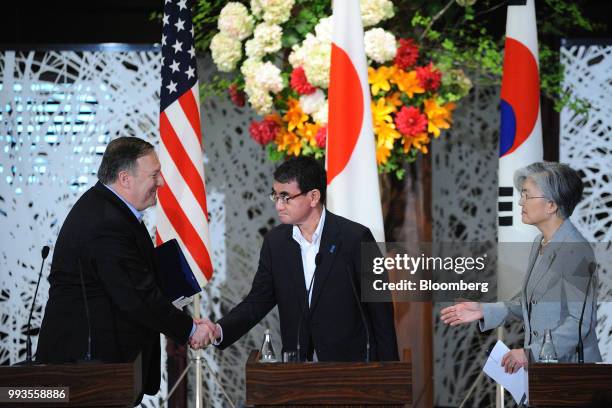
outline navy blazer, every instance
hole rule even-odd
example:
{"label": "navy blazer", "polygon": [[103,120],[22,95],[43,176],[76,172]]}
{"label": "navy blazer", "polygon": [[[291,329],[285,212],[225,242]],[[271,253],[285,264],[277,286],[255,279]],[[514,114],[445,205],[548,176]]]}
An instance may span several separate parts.
{"label": "navy blazer", "polygon": [[110,190],[99,182],[80,197],[69,213],[60,231],[54,250],[50,276],[50,290],[37,347],[36,360],[45,363],[58,363],[82,360],[86,354],[88,330],[80,277],[80,268],[83,272],[91,324],[92,358],[108,362],[129,362],[142,352],[142,368],[143,392],[152,395],[158,393],[160,381],[160,342],[159,333],[163,333],[181,343],[186,343],[192,328],[192,318],[174,307],[165,297],[160,289],[161,278],[153,261],[153,243],[144,225],[140,223],[128,207]]}
{"label": "navy blazer", "polygon": [[[234,343],[260,321],[274,306],[278,304],[283,350],[296,350],[298,323],[302,320],[300,336],[301,359],[306,358],[306,351],[310,347],[315,350],[319,361],[364,361],[366,354],[366,334],[357,302],[351,286],[351,273],[358,296],[361,288],[360,266],[361,242],[375,242],[368,228],[327,211],[319,248],[320,262],[316,268],[310,309],[306,302],[306,291],[300,246],[292,237],[292,225],[279,225],[266,234],[261,250],[258,269],[254,277],[251,289],[246,298],[219,321],[223,331],[223,340],[219,346],[223,349]],[[369,328],[372,360],[398,360],[398,355],[392,303],[361,303]]]}

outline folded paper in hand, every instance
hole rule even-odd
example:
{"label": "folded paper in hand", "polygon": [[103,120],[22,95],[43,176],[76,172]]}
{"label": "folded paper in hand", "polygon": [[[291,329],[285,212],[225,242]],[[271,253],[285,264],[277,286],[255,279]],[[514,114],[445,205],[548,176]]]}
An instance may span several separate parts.
{"label": "folded paper in hand", "polygon": [[172,302],[174,306],[180,309],[191,302],[193,296],[202,290],[193,273],[176,239],[172,239],[155,248],[155,260],[162,279],[162,290],[168,300]]}
{"label": "folded paper in hand", "polygon": [[501,364],[503,357],[510,350],[502,341],[498,340],[487,360],[483,369],[484,372],[495,381],[509,391],[512,396],[518,405],[522,404],[522,399],[526,393],[526,383],[525,370],[521,367],[515,374],[506,373],[505,370]]}

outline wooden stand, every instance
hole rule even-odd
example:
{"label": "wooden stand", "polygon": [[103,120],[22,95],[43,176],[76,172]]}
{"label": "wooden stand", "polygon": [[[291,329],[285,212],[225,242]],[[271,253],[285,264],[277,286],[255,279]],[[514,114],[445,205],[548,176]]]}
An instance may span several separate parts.
{"label": "wooden stand", "polygon": [[139,355],[133,362],[112,364],[98,363],[87,363],[19,366],[0,366],[0,386],[5,387],[69,387],[69,403],[46,402],[42,403],[19,403],[9,404],[14,406],[77,407],[132,407],[142,391],[141,366],[141,356]]}
{"label": "wooden stand", "polygon": [[404,406],[412,403],[412,383],[413,375],[411,362],[352,362],[258,363],[258,351],[252,351],[246,364],[246,405],[251,406],[259,406],[274,405],[278,406],[315,405],[331,406],[335,405],[352,406],[379,405],[394,406]]}
{"label": "wooden stand", "polygon": [[528,392],[527,396],[529,406],[537,407],[612,407],[612,364],[580,364],[562,363],[552,364],[530,363],[525,373],[528,385]]}

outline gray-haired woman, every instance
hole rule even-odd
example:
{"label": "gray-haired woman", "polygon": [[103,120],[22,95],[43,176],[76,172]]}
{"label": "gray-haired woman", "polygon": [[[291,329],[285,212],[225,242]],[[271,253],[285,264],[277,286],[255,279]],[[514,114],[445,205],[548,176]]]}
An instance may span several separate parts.
{"label": "gray-haired woman", "polygon": [[[589,278],[594,273],[594,258],[592,248],[571,222],[569,218],[582,196],[583,184],[577,172],[564,164],[547,162],[532,164],[515,172],[514,185],[521,193],[519,204],[522,208],[522,222],[536,226],[541,233],[535,240],[530,251],[527,273],[521,291],[511,301],[492,303],[460,302],[441,310],[441,321],[452,326],[478,321],[481,331],[493,329],[512,319],[523,320],[525,329],[524,348],[530,347],[537,360],[542,344],[545,330],[550,329],[559,361],[577,361],[578,327],[585,295],[588,295],[583,317],[582,332],[585,362],[602,361],[595,330],[596,321],[596,276]],[[505,355],[502,361],[505,371],[513,373],[527,365],[525,349],[513,349]]]}

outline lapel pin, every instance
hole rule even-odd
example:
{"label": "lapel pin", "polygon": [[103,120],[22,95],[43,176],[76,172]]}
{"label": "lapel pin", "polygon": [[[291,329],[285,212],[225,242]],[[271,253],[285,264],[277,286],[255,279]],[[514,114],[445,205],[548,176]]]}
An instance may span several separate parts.
{"label": "lapel pin", "polygon": [[330,247],[329,251],[330,253],[334,253],[336,249],[336,245],[334,244],[333,243]]}

